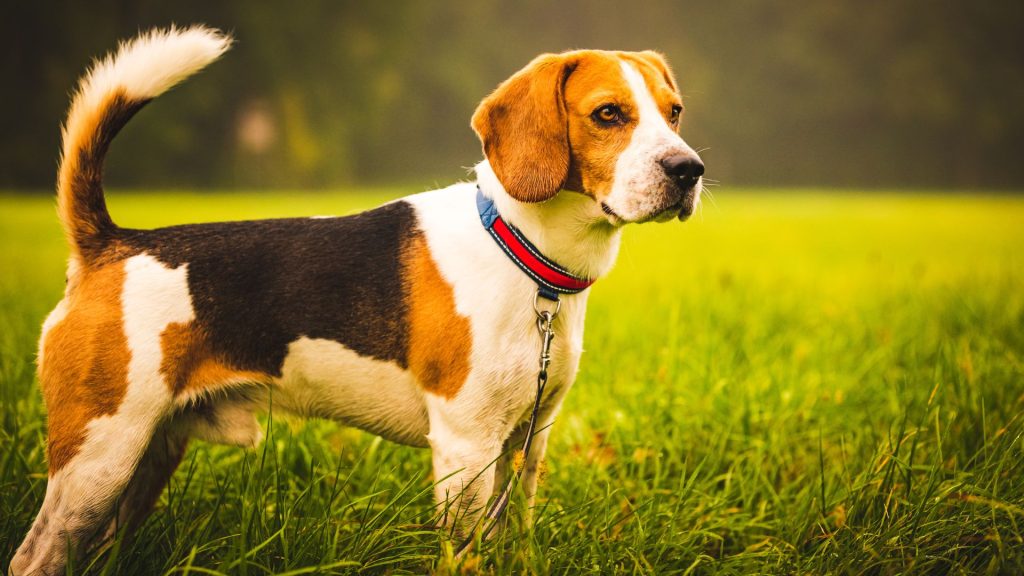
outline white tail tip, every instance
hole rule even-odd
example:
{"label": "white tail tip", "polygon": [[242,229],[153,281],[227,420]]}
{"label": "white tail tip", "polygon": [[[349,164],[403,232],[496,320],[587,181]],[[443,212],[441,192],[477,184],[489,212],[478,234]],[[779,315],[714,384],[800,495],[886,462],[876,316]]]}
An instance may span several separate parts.
{"label": "white tail tip", "polygon": [[152,29],[131,40],[122,42],[116,52],[96,62],[81,84],[79,94],[85,100],[98,99],[115,90],[122,90],[130,100],[148,100],[156,97],[217,59],[229,48],[232,42],[231,38],[217,30],[198,25],[185,28]]}

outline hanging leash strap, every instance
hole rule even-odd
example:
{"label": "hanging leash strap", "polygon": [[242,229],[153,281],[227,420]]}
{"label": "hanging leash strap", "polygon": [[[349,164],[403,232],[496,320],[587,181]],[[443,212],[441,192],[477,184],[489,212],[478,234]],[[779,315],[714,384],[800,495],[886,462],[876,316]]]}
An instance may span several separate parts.
{"label": "hanging leash strap", "polygon": [[[553,324],[561,309],[560,294],[573,294],[581,292],[593,284],[594,280],[577,276],[544,256],[520,231],[503,220],[492,200],[486,197],[478,186],[476,201],[482,224],[506,255],[531,278],[537,283],[538,288],[533,301],[537,328],[542,338],[535,398],[522,450],[522,465],[511,474],[500,495],[493,503],[485,516],[488,523],[481,533],[481,540],[486,540],[493,529],[500,521],[515,488],[518,484],[525,469],[528,465],[544,391],[547,383],[551,354],[551,345],[555,335]],[[461,554],[475,539],[470,533],[455,550],[456,555]],[[542,306],[541,298],[554,303],[553,308]]]}
{"label": "hanging leash strap", "polygon": [[[540,292],[534,300],[534,308],[537,316],[536,323],[542,339],[542,345],[539,360],[539,369],[536,386],[536,394],[522,450],[523,455],[521,464],[510,476],[497,500],[493,502],[485,517],[488,524],[482,531],[480,537],[482,541],[486,540],[501,518],[506,509],[512,494],[519,482],[523,472],[529,463],[529,456],[532,446],[544,391],[547,384],[551,345],[555,335],[553,324],[560,310],[561,302],[556,299],[553,310],[541,309],[539,302]],[[462,553],[474,540],[474,534],[469,534],[454,551],[456,556]]]}

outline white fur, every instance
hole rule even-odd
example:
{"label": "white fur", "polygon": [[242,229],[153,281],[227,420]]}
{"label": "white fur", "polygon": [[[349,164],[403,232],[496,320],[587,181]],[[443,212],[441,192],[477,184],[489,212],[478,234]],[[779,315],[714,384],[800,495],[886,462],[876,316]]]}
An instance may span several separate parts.
{"label": "white fur", "polygon": [[65,296],[50,313],[45,320],[43,325],[39,342],[37,357],[37,363],[41,366],[44,360],[44,343],[49,332],[67,316],[68,310],[68,304]]}
{"label": "white fur", "polygon": [[122,296],[122,303],[124,314],[124,328],[131,354],[128,370],[129,387],[121,411],[134,409],[133,397],[139,396],[139,410],[148,411],[146,404],[157,405],[170,402],[171,390],[160,370],[162,359],[161,334],[170,323],[186,324],[195,319],[187,279],[187,264],[172,269],[165,266],[148,254],[142,254],[128,259],[125,264],[125,281]]}
{"label": "white fur", "polygon": [[204,441],[248,448],[255,448],[263,439],[262,429],[255,415],[256,411],[266,407],[265,397],[261,394],[237,397],[227,393],[222,395],[215,394],[204,399],[212,404],[202,413],[186,411],[178,418],[182,427],[187,427],[187,432],[196,438]]}
{"label": "white fur", "polygon": [[[290,344],[280,377],[273,381],[271,395],[276,407],[299,414],[333,418],[400,442],[433,448],[438,501],[443,505],[474,506],[470,520],[486,502],[498,481],[511,468],[507,457],[492,466],[504,449],[511,454],[521,446],[523,424],[528,420],[534,397],[540,341],[532,305],[537,286],[508,259],[479,223],[473,183],[408,197],[439,272],[453,289],[456,312],[470,319],[472,342],[469,377],[452,399],[425,392],[411,373],[393,363],[360,356],[337,342],[303,337]],[[118,413],[91,421],[81,453],[51,479],[40,518],[48,518],[50,529],[34,541],[35,559],[55,567],[64,561],[61,539],[70,533],[81,543],[84,512],[99,513],[124,486],[159,421],[199,400],[210,403],[202,416],[184,418],[177,423],[202,439],[251,446],[261,437],[253,414],[264,391],[257,386],[253,394],[172,398],[169,385],[159,371],[161,360],[160,336],[170,322],[186,323],[194,318],[185,265],[172,270],[145,254],[128,259],[122,299],[126,334],[131,352],[128,391]],[[569,255],[564,264],[575,270],[606,270],[612,264],[620,235],[592,215],[590,207],[572,192],[548,205],[556,214],[513,203],[485,162],[477,168],[482,189],[504,207],[506,220],[531,235],[544,252]],[[552,366],[540,423],[551,423],[574,379],[582,349],[583,324],[588,291],[563,297],[552,354]],[[532,496],[548,431],[538,435],[522,482]],[[573,233],[539,233],[546,226],[567,226]],[[593,246],[587,250],[577,249],[577,243]]]}
{"label": "white fur", "polygon": [[[629,223],[653,219],[671,219],[676,214],[658,212],[666,207],[666,196],[672,188],[659,161],[672,155],[685,154],[697,157],[696,153],[675,131],[667,122],[658,107],[642,75],[633,65],[624,61],[620,63],[623,76],[629,86],[639,114],[638,123],[632,133],[630,143],[617,160],[612,188],[605,202],[620,217]],[[701,184],[699,180],[694,190],[699,202]]]}
{"label": "white fur", "polygon": [[558,263],[580,276],[597,278],[607,273],[615,262],[621,236],[621,228],[610,225],[598,202],[584,194],[563,190],[553,198],[543,203],[525,203],[517,201],[506,193],[487,160],[478,164],[475,169],[478,180],[485,195],[493,199],[502,217],[516,226],[545,254],[551,255]]}
{"label": "white fur", "polygon": [[397,364],[362,356],[335,341],[303,337],[291,343],[273,397],[274,405],[299,415],[329,418],[370,431],[391,440],[425,448],[428,425],[421,390],[411,373],[400,368]]}
{"label": "white fur", "polygon": [[[334,341],[302,338],[290,344],[280,379],[276,379],[273,397],[275,407],[302,415],[332,418],[407,444],[433,448],[439,503],[469,502],[472,498],[460,499],[468,488],[478,506],[487,500],[495,484],[494,467],[488,469],[505,447],[519,447],[521,435],[507,443],[514,430],[528,420],[535,393],[540,341],[532,305],[537,286],[510,261],[482,227],[475,203],[476,185],[467,183],[404,198],[416,208],[418,222],[440,275],[452,286],[456,313],[469,319],[472,337],[469,377],[452,399],[426,392],[410,373],[395,364],[361,356]],[[523,230],[542,251],[559,255],[559,262],[575,270],[606,271],[613,264],[620,233],[608,225],[590,198],[566,191],[542,209],[510,199],[485,161],[476,168],[483,193],[495,199],[506,220]],[[574,379],[582,349],[583,324],[588,291],[562,297],[543,421],[550,422]],[[543,453],[544,440],[539,440],[528,466],[527,486],[534,487],[536,466]]]}
{"label": "white fur", "polygon": [[[115,413],[89,421],[85,441],[76,456],[61,471],[69,470],[67,484],[82,482],[81,489],[100,493],[99,485],[126,483],[159,422],[171,413],[171,389],[160,369],[162,358],[161,335],[170,323],[188,323],[194,318],[186,276],[186,267],[168,268],[149,255],[143,254],[128,259],[125,264],[125,280],[121,296],[125,333],[130,354],[127,386],[123,400]],[[65,485],[65,490],[75,492]]]}
{"label": "white fur", "polygon": [[117,51],[96,62],[81,82],[78,97],[84,104],[95,106],[106,94],[121,89],[132,99],[153,99],[219,58],[230,47],[232,40],[218,31],[201,26],[178,28],[172,26],[166,30],[154,29],[128,41],[121,42]]}

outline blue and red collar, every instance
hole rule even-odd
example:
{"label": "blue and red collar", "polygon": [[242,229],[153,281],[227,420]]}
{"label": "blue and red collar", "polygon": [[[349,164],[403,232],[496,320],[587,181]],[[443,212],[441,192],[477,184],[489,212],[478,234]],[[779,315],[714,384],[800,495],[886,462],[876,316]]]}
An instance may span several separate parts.
{"label": "blue and red collar", "polygon": [[538,284],[539,295],[556,302],[561,294],[576,294],[588,288],[594,283],[594,279],[584,278],[575,275],[556,263],[545,257],[519,230],[502,219],[493,201],[484,195],[478,185],[476,199],[478,210],[482,224],[506,255],[525,273]]}

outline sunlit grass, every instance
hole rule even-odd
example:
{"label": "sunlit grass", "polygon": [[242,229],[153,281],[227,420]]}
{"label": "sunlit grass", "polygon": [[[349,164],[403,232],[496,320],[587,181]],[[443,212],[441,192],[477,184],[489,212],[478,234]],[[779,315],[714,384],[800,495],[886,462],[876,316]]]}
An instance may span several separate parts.
{"label": "sunlit grass", "polygon": [[[525,533],[515,526],[462,568],[497,573],[719,573],[1018,574],[1024,569],[1024,201],[1018,197],[810,191],[725,191],[689,223],[640,226],[627,232],[617,268],[593,288],[581,373],[554,430],[535,528]],[[252,452],[195,443],[157,510],[136,539],[113,547],[90,562],[95,573],[308,573],[415,573],[457,571],[441,535],[423,526],[432,519],[428,454],[325,422],[281,422],[275,417],[267,443]],[[0,196],[0,568],[5,565],[30,524],[45,491],[44,415],[32,372],[39,325],[62,291],[65,247],[48,197]],[[393,198],[396,193],[111,194],[113,218],[123,226],[149,227],[185,222],[350,212]]]}

